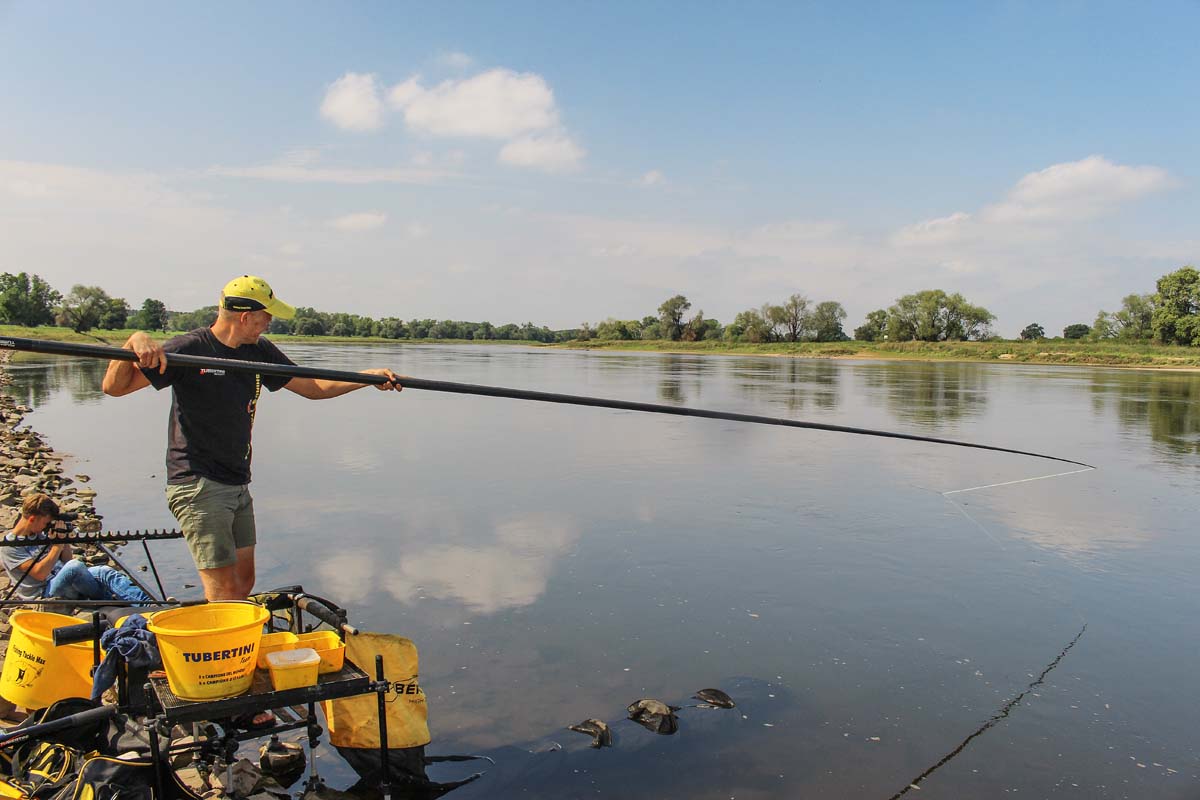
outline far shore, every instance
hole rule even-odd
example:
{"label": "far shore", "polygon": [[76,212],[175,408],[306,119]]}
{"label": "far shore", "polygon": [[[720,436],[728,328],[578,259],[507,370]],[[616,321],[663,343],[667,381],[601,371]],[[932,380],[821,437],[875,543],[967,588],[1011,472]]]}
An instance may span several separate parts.
{"label": "far shore", "polygon": [[[1191,371],[1200,369],[1200,348],[1119,342],[1052,339],[1030,341],[936,342],[784,342],[753,344],[718,341],[685,342],[660,340],[636,341],[590,339],[551,344],[518,340],[389,339],[374,337],[352,337],[269,335],[270,340],[283,344],[420,344],[467,344],[489,346],[517,345],[556,349],[728,356],[746,356],[821,359],[936,361],[1115,367]],[[121,346],[133,331],[94,330],[81,335],[67,328],[48,327],[30,328],[0,325],[0,335],[113,346]],[[168,339],[177,332],[151,332],[152,337]],[[17,353],[13,355],[18,361],[32,354]]]}

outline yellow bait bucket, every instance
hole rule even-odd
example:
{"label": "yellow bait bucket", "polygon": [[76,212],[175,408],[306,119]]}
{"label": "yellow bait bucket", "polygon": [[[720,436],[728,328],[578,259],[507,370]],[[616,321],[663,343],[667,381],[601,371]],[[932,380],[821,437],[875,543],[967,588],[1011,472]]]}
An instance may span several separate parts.
{"label": "yellow bait bucket", "polygon": [[179,698],[190,701],[206,701],[234,696],[248,690],[253,680],[263,626],[271,615],[265,607],[246,602],[215,602],[157,612],[148,624],[148,629],[155,634],[171,691]]}
{"label": "yellow bait bucket", "polygon": [[29,709],[45,708],[58,700],[70,697],[89,697],[91,693],[93,657],[91,642],[86,642],[54,647],[52,633],[55,628],[78,625],[81,621],[74,617],[47,612],[17,611],[11,617],[11,634],[0,679],[0,696],[13,703]]}

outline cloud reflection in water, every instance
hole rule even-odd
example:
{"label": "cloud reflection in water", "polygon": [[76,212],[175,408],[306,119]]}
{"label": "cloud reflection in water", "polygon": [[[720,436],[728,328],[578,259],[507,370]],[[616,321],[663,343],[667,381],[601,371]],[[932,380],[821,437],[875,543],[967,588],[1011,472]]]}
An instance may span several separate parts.
{"label": "cloud reflection in water", "polygon": [[[362,553],[341,553],[318,567],[322,580],[340,600],[351,603],[364,601],[376,585],[390,593],[399,602],[412,605],[422,597],[458,602],[472,612],[487,614],[533,604],[545,592],[549,575],[556,560],[570,551],[580,537],[576,523],[564,514],[534,513],[496,524],[488,540],[476,545],[446,543],[447,527],[423,526],[420,532],[406,535],[401,554],[394,559]],[[388,564],[386,571],[378,568],[378,564]]]}

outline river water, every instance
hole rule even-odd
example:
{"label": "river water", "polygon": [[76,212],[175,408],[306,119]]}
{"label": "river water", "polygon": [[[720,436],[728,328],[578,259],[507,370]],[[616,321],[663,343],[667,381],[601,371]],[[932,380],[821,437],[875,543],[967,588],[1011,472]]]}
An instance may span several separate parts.
{"label": "river water", "polygon": [[[399,396],[368,389],[331,401],[311,402],[285,391],[263,398],[256,423],[254,471],[260,588],[297,582],[346,605],[361,628],[402,632],[420,647],[435,753],[489,752],[499,762],[486,777],[453,797],[894,797],[940,761],[906,797],[1192,798],[1200,794],[1199,541],[1195,533],[1200,437],[1200,375],[1185,373],[977,364],[830,361],[577,352],[501,347],[401,346],[287,346],[297,362],[354,369],[382,366],[421,377],[718,409],[977,441],[1084,461],[1100,469],[1046,478],[1076,467],[1028,457],[876,438],[405,390]],[[117,400],[99,394],[101,363],[62,359],[16,365],[13,392],[36,409],[26,420],[93,480],[106,529],[172,527],[161,491],[168,396],[148,390]],[[677,735],[661,737],[623,720],[626,705],[645,697],[685,706],[694,690],[724,688],[739,705],[735,710],[683,708]],[[183,544],[157,545],[168,589],[182,598],[199,594]],[[618,736],[614,749],[593,750],[566,726],[587,718],[608,720]],[[335,778],[347,774],[332,756],[321,767]]]}

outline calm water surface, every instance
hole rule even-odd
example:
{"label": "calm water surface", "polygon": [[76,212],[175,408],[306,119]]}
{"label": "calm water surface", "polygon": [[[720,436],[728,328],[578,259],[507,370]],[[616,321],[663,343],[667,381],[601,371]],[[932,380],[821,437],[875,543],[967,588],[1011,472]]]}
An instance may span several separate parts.
{"label": "calm water surface", "polygon": [[[566,352],[494,347],[289,347],[297,362],[351,369],[386,365],[415,376],[712,408],[958,438],[1047,453],[1097,464],[1097,471],[1031,481],[1072,467],[1032,458],[899,441],[413,391],[394,396],[367,389],[334,401],[310,402],[284,390],[261,401],[255,435],[254,487],[259,525],[259,588],[296,582],[345,604],[360,627],[404,633],[420,646],[435,753],[490,752],[501,762],[486,778],[453,797],[893,797],[995,716],[997,720],[906,797],[1200,797],[1200,614],[1196,492],[1200,449],[1200,375],[1008,365],[877,363]],[[93,478],[107,529],[174,526],[161,493],[168,396],[149,389],[119,400],[100,396],[100,363],[60,360],[16,366],[14,393],[37,409],[27,420]],[[740,703],[737,711],[683,709],[679,734],[659,737],[622,720],[626,704],[647,696],[681,705],[704,687],[724,688]],[[615,723],[617,747],[597,752],[564,727],[591,716]],[[159,546],[172,587],[197,583],[182,544]],[[321,765],[328,777],[348,774],[330,755]],[[1040,683],[1036,680],[1084,632]]]}

